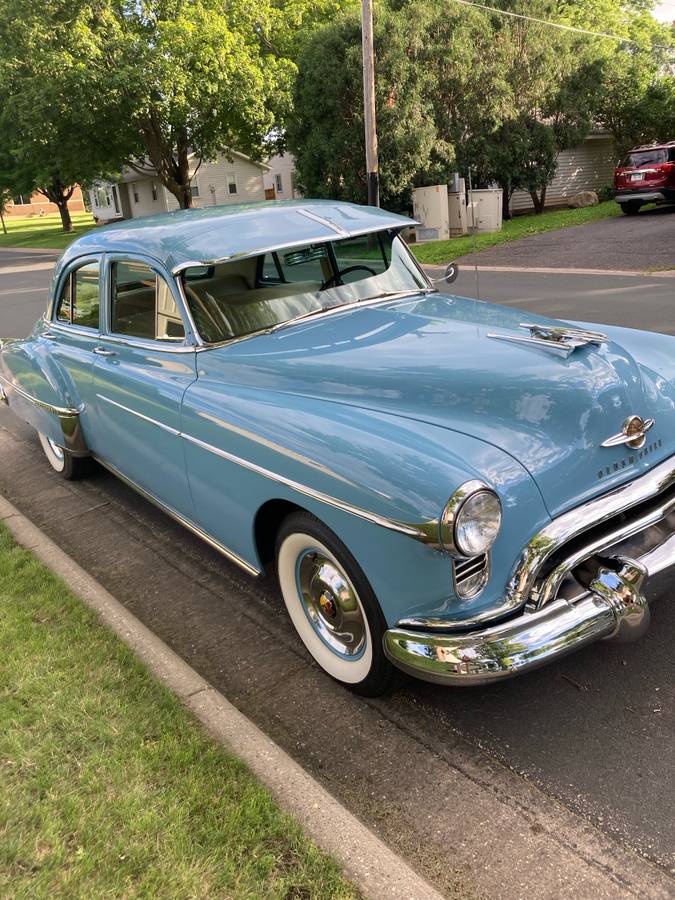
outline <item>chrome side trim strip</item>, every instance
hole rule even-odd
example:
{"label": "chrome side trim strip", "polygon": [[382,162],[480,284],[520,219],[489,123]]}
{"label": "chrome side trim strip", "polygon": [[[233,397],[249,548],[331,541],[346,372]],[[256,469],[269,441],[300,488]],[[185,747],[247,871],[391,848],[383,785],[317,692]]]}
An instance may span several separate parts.
{"label": "chrome side trim strip", "polygon": [[97,398],[130,414],[171,434],[175,436],[180,436],[181,432],[163,423],[115,401],[103,395],[96,393]]}
{"label": "chrome side trim strip", "polygon": [[112,464],[97,456],[96,461],[125,483],[176,521],[218,551],[224,556],[250,574],[256,576],[261,574],[262,570],[249,563],[178,512],[151,493],[126,476]]}
{"label": "chrome side trim strip", "polygon": [[370,522],[405,535],[428,543],[433,532],[438,530],[438,523],[431,523],[421,526],[410,525],[387,518],[352,505],[331,496],[315,490],[293,480],[280,475],[183,432],[182,437],[194,445],[215,455],[292,489],[303,495],[341,510]]}
{"label": "chrome side trim strip", "polygon": [[303,208],[300,208],[296,211],[301,215],[314,221],[330,229],[343,238],[347,238],[351,235],[349,232],[330,220],[324,217]]}
{"label": "chrome side trim strip", "polygon": [[8,379],[4,376],[0,374],[0,382],[18,394],[38,407],[46,410],[60,417],[60,418],[78,416],[82,411],[83,407],[76,408],[66,407],[59,407],[41,400],[33,396],[13,382]]}

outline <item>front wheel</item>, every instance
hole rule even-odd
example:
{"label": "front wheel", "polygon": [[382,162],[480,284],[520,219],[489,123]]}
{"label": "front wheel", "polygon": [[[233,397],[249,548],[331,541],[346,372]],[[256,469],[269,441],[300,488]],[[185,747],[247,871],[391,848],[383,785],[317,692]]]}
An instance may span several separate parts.
{"label": "front wheel", "polygon": [[283,524],[277,540],[277,572],[282,595],[289,615],[298,634],[313,658],[327,674],[354,692],[366,696],[377,696],[386,692],[394,683],[395,670],[384,654],[383,643],[386,622],[373,592],[357,562],[344,545],[326,526],[309,513],[299,512],[290,515]]}
{"label": "front wheel", "polygon": [[641,208],[642,204],[638,201],[627,201],[619,204],[623,213],[629,216],[637,215]]}
{"label": "front wheel", "polygon": [[46,457],[53,470],[67,480],[75,480],[83,477],[86,473],[88,468],[89,462],[88,458],[75,457],[68,451],[56,444],[53,440],[42,433],[38,433],[40,442]]}

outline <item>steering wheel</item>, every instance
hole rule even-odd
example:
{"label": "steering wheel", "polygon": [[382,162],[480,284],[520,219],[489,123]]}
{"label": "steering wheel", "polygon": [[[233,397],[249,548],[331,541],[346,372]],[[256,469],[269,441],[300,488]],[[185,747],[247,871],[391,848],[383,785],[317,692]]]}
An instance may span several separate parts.
{"label": "steering wheel", "polygon": [[339,270],[325,280],[320,286],[319,290],[322,291],[328,288],[344,275],[357,270],[364,270],[373,276],[377,275],[376,271],[364,265],[353,265],[355,266],[350,266],[342,270]]}

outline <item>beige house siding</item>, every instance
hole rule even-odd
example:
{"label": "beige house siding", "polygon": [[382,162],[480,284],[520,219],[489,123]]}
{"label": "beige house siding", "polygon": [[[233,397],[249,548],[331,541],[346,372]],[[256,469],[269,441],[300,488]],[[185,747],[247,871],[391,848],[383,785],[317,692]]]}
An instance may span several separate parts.
{"label": "beige house siding", "polygon": [[297,199],[303,196],[295,187],[295,157],[289,153],[284,153],[272,157],[266,162],[272,171],[264,173],[264,185],[266,189],[274,189],[276,199]]}
{"label": "beige house siding", "polygon": [[[157,200],[153,200],[152,191],[153,179],[146,178],[131,182],[126,185],[131,216],[134,218],[151,215],[155,213],[165,212],[167,208],[164,189],[158,179],[154,179]],[[138,203],[134,198],[134,189],[138,197]]]}
{"label": "beige house siding", "polygon": [[[263,171],[259,165],[236,155],[229,161],[225,155],[214,162],[203,162],[192,180],[193,189],[196,185],[200,193],[193,201],[195,207],[203,207],[212,205],[231,204],[264,200]],[[175,197],[167,192],[167,208],[171,210],[179,208]],[[235,176],[237,192],[233,194],[229,192],[228,178],[231,174]]]}
{"label": "beige house siding", "polygon": [[[563,205],[570,196],[581,190],[598,190],[612,183],[614,169],[616,162],[614,145],[611,136],[603,134],[593,134],[581,145],[573,150],[560,152],[556,174],[547,191],[546,206]],[[529,193],[522,191],[515,191],[511,201],[511,212],[530,211],[534,208]]]}

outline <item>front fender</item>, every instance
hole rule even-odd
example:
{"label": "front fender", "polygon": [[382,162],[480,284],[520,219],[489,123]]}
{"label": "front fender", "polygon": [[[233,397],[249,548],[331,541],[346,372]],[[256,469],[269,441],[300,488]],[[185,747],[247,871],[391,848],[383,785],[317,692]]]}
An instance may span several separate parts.
{"label": "front fender", "polygon": [[[503,451],[479,439],[392,414],[292,394],[247,388],[202,376],[188,388],[183,401],[182,430],[188,438],[187,452],[189,477],[200,516],[212,517],[213,527],[227,519],[226,509],[241,523],[224,541],[246,559],[255,559],[254,522],[256,509],[269,500],[285,499],[309,509],[337,533],[359,562],[371,582],[390,625],[403,616],[428,615],[467,618],[500,606],[511,573],[526,541],[549,520],[540,493],[525,468]],[[492,552],[492,575],[486,589],[475,599],[460,601],[453,592],[450,558],[443,550],[344,510],[348,507],[364,510],[381,519],[418,527],[437,522],[450,495],[465,481],[479,477],[497,489],[503,504],[504,525]],[[220,459],[211,452],[204,452],[205,446],[222,452]]]}

